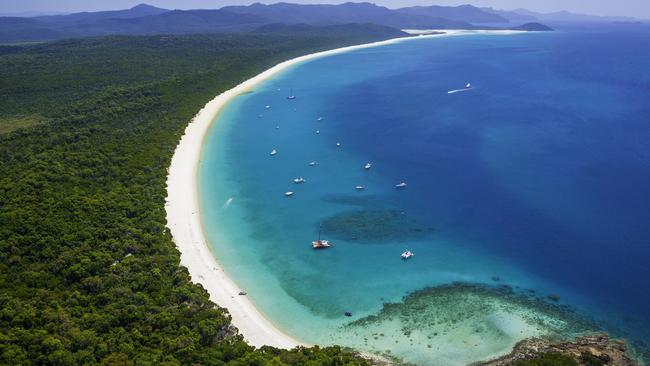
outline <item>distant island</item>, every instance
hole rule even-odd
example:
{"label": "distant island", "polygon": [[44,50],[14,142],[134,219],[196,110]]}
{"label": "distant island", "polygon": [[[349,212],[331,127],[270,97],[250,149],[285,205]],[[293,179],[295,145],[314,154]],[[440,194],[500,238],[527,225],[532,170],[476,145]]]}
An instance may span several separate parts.
{"label": "distant island", "polygon": [[[455,6],[420,6],[391,9],[373,4],[349,2],[337,5],[309,5],[286,3],[267,5],[257,3],[246,6],[227,6],[220,9],[170,10],[142,4],[126,10],[91,12],[31,17],[0,17],[0,43],[35,42],[81,37],[113,35],[196,34],[227,33],[274,30],[278,27],[267,28],[269,24],[324,26],[351,24],[371,24],[398,29],[444,29],[481,30],[507,29],[514,30],[551,30],[544,25],[530,22],[538,19],[530,15],[515,16],[469,5]],[[530,23],[519,26],[511,26],[512,22],[520,22],[522,19]]]}

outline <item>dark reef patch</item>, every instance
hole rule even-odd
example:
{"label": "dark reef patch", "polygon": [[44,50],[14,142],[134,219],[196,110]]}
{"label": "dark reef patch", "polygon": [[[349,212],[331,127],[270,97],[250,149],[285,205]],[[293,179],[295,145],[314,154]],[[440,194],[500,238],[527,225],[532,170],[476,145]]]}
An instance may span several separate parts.
{"label": "dark reef patch", "polygon": [[364,243],[377,243],[409,239],[417,239],[426,237],[432,234],[433,229],[421,224],[403,212],[398,210],[384,209],[369,209],[365,210],[348,211],[326,218],[322,223],[323,230],[331,237],[347,240],[352,240]]}
{"label": "dark reef patch", "polygon": [[404,297],[402,303],[385,303],[378,314],[359,319],[347,324],[347,328],[372,326],[385,321],[399,320],[405,335],[415,331],[423,333],[432,338],[438,336],[440,332],[447,333],[452,332],[455,327],[470,322],[474,324],[477,333],[494,333],[497,329],[488,329],[490,323],[479,320],[499,311],[510,314],[517,313],[523,316],[526,323],[548,333],[562,338],[600,330],[600,326],[593,320],[579,313],[571,307],[539,297],[527,291],[519,292],[508,286],[493,286],[481,284],[455,282],[451,284],[427,288],[416,291]]}

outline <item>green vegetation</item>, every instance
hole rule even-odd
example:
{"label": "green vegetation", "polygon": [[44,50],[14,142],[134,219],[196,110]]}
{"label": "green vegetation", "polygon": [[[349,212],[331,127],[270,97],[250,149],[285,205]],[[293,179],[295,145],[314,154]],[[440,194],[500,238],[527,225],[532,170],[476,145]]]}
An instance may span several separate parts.
{"label": "green vegetation", "polygon": [[214,306],[203,287],[191,283],[187,270],[179,265],[179,254],[165,225],[166,170],[183,130],[194,114],[211,98],[279,61],[317,50],[381,39],[386,36],[358,26],[346,34],[325,35],[314,30],[292,35],[282,33],[241,35],[122,37],[70,40],[47,44],[0,47],[0,131],[10,131],[22,125],[14,121],[36,120],[39,124],[0,135],[0,341],[0,365],[67,365],[90,364],[119,365],[359,365],[366,364],[337,347],[281,351],[267,347],[255,350],[232,332],[227,311]]}
{"label": "green vegetation", "polygon": [[521,360],[516,362],[516,366],[578,366],[578,362],[571,357],[560,353],[552,352],[547,353],[541,353],[536,357],[532,359],[525,360]]}

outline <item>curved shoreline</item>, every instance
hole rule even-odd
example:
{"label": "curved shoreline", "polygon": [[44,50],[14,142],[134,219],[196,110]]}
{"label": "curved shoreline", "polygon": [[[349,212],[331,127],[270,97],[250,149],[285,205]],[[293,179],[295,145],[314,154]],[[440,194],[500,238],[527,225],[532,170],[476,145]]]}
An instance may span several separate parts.
{"label": "curved shoreline", "polygon": [[[220,94],[204,106],[186,127],[185,132],[176,148],[168,169],[166,210],[168,227],[181,254],[181,265],[187,267],[193,282],[201,284],[208,292],[211,300],[221,307],[228,309],[232,324],[237,327],[248,343],[256,347],[267,345],[286,349],[308,344],[291,337],[283,332],[261,313],[247,297],[239,295],[240,289],[219,264],[205,237],[200,212],[198,185],[198,170],[204,138],[221,110],[229,101],[290,67],[306,61],[355,50],[381,46],[417,39],[466,34],[485,34],[485,32],[445,30],[443,34],[433,34],[399,38],[319,52],[302,56],[280,63],[231,89]],[[520,33],[515,31],[494,31],[498,34]]]}

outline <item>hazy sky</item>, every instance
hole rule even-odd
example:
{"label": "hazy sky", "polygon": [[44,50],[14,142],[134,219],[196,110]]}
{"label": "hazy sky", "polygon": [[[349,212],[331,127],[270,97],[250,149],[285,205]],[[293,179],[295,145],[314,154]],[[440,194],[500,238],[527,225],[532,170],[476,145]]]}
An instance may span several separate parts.
{"label": "hazy sky", "polygon": [[[478,6],[489,6],[502,9],[526,8],[531,10],[546,12],[564,10],[599,15],[625,15],[643,18],[650,18],[650,0],[376,0],[371,2],[393,8],[414,5],[458,5],[468,3]],[[76,11],[90,11],[128,8],[143,2],[165,8],[183,9],[198,8],[218,8],[226,5],[239,4],[249,4],[255,1],[246,0],[104,0],[0,0],[0,13],[12,13],[38,11],[71,12]],[[340,3],[346,0],[284,0],[288,2],[313,3]],[[280,1],[268,1],[264,0],[259,2],[271,3]]]}

